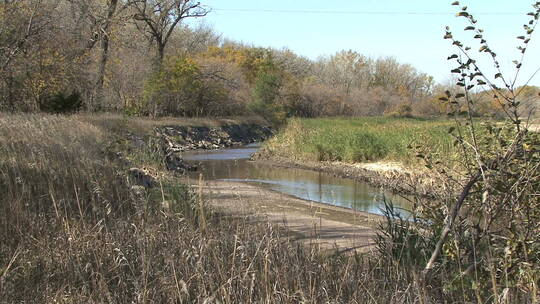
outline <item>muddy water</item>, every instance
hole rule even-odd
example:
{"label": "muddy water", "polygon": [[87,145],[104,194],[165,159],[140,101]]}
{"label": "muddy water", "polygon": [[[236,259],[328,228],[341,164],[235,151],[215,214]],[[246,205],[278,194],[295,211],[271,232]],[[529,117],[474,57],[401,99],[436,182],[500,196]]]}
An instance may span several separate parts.
{"label": "muddy water", "polygon": [[[300,169],[276,167],[249,161],[250,156],[257,151],[258,145],[252,145],[240,148],[211,151],[189,152],[184,154],[184,160],[200,165],[200,171],[192,174],[195,179],[201,172],[206,180],[236,181],[241,182],[255,183],[273,190],[299,198],[353,209],[381,215],[383,206],[383,197],[392,201],[397,208],[407,208],[408,204],[407,200],[361,182],[332,176],[324,173]],[[408,213],[401,210],[402,215]]]}

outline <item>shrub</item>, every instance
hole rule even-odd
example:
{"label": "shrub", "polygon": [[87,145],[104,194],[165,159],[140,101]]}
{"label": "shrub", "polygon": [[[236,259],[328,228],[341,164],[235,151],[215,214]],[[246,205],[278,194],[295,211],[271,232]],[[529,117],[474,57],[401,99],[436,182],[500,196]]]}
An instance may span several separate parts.
{"label": "shrub", "polygon": [[284,122],[287,115],[282,105],[278,103],[280,96],[280,92],[282,85],[282,78],[275,72],[269,72],[263,71],[257,76],[254,89],[253,90],[253,101],[249,106],[252,111],[262,116],[271,122],[278,125]]}
{"label": "shrub", "polygon": [[[537,196],[540,191],[540,134],[532,132],[522,120],[524,113],[521,102],[523,90],[516,86],[517,78],[508,77],[500,72],[490,77],[474,57],[469,47],[455,37],[448,26],[445,35],[458,50],[447,59],[455,61],[456,86],[463,89],[454,92],[447,90],[440,100],[448,105],[455,124],[447,131],[454,139],[454,148],[459,154],[457,165],[451,168],[447,161],[438,161],[432,148],[424,143],[425,153],[419,154],[434,174],[443,174],[438,182],[449,190],[435,199],[417,199],[413,213],[415,220],[404,225],[403,221],[388,216],[389,221],[385,228],[389,248],[398,243],[404,252],[422,252],[424,263],[417,264],[414,271],[421,274],[420,283],[429,288],[436,287],[444,294],[462,290],[462,302],[492,303],[538,303],[540,278],[540,201]],[[480,121],[474,117],[479,113],[477,97],[471,90],[476,87],[482,88],[482,94],[493,98],[506,115],[505,122]],[[467,30],[480,45],[480,49],[497,68],[500,63],[494,51],[489,46],[473,16],[464,5],[456,16],[465,19]],[[540,2],[535,2],[528,23],[524,26],[525,32],[519,39],[520,60],[516,60],[514,77],[518,77],[531,35],[540,18]],[[427,241],[409,243],[405,235],[413,235],[417,232]]]}
{"label": "shrub", "polygon": [[396,117],[402,117],[411,118],[413,117],[412,112],[412,107],[410,103],[400,103],[392,108],[388,111],[385,112],[385,116]]}
{"label": "shrub", "polygon": [[63,113],[73,113],[77,112],[81,109],[82,105],[82,100],[81,96],[78,92],[74,92],[68,95],[64,93],[60,93],[50,96],[44,98],[40,103],[40,110],[45,112],[58,114]]}

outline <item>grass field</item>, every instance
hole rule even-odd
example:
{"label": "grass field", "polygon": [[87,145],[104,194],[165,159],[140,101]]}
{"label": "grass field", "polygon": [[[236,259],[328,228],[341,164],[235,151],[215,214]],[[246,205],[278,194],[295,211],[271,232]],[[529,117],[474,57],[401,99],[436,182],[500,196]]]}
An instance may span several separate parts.
{"label": "grass field", "polygon": [[319,161],[365,162],[378,161],[397,161],[407,164],[416,162],[414,146],[430,147],[433,151],[446,156],[451,156],[453,148],[453,139],[448,133],[448,129],[455,123],[449,120],[435,120],[370,117],[368,118],[353,118],[294,119],[274,138],[265,144],[265,150],[274,155],[300,160]]}

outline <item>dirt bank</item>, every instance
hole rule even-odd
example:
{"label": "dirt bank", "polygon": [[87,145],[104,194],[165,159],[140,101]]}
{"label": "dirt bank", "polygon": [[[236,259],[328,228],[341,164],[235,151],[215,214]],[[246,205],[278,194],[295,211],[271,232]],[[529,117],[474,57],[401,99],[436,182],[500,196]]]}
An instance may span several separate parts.
{"label": "dirt bank", "polygon": [[435,173],[422,168],[409,168],[397,163],[390,162],[360,163],[353,164],[340,162],[314,162],[298,161],[267,155],[263,151],[257,153],[253,156],[253,160],[271,165],[292,168],[298,168],[318,171],[344,178],[348,178],[367,183],[371,185],[389,190],[395,193],[421,196],[434,198],[440,193],[444,193],[451,190],[436,182],[438,177]]}
{"label": "dirt bank", "polygon": [[[343,252],[361,251],[363,252],[371,250],[378,225],[383,218],[377,215],[356,211],[349,209],[299,199],[251,184],[225,181],[204,181],[202,188],[205,198],[214,209],[227,215],[236,216],[245,216],[260,221],[269,221],[278,225],[285,225],[293,238],[307,245],[313,245],[328,250],[336,250]],[[186,181],[191,184],[197,192],[200,187],[199,181]]]}
{"label": "dirt bank", "polygon": [[189,171],[195,171],[196,167],[185,162],[182,157],[183,152],[191,150],[212,150],[245,145],[256,142],[261,142],[270,137],[273,133],[272,129],[269,125],[260,123],[251,123],[229,124],[225,122],[221,125],[205,125],[201,126],[165,124],[138,128],[128,128],[124,135],[110,145],[110,156],[120,161],[126,166],[132,166],[129,156],[137,153],[149,155],[155,161],[161,164],[169,171],[176,175],[180,176]]}
{"label": "dirt bank", "polygon": [[253,124],[239,124],[235,125],[227,125],[211,127],[183,126],[171,126],[157,127],[155,130],[156,135],[164,140],[168,147],[175,153],[189,150],[208,149],[217,149],[244,145],[265,140],[273,134],[271,128],[265,125]]}

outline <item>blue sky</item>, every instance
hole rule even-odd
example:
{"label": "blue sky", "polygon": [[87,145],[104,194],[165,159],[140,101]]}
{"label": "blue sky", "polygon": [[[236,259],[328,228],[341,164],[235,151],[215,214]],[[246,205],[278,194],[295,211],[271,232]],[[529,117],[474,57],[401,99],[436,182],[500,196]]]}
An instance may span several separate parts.
{"label": "blue sky", "polygon": [[[373,58],[392,56],[402,63],[409,63],[421,71],[433,75],[438,82],[448,81],[452,66],[445,58],[455,51],[447,40],[442,40],[445,25],[450,25],[458,37],[468,37],[462,30],[466,24],[462,18],[456,18],[454,14],[458,8],[450,5],[452,1],[440,0],[339,0],[335,1],[307,0],[272,1],[268,0],[207,0],[202,2],[214,10],[202,22],[212,26],[225,37],[262,47],[288,48],[299,54],[314,59],[320,56],[330,55],[340,50],[351,49]],[[491,46],[499,56],[504,72],[512,72],[512,60],[517,59],[520,54],[516,49],[518,41],[515,37],[523,34],[522,25],[528,21],[526,14],[531,8],[532,1],[522,0],[476,0],[469,3],[461,0],[462,5],[467,4],[471,13],[478,13],[477,18]],[[540,66],[540,35],[536,35],[531,42],[524,66],[522,82]],[[531,84],[540,85],[540,76],[534,78]],[[485,71],[490,71],[490,64],[484,63],[487,67]],[[477,45],[473,43],[473,49],[477,49]]]}

